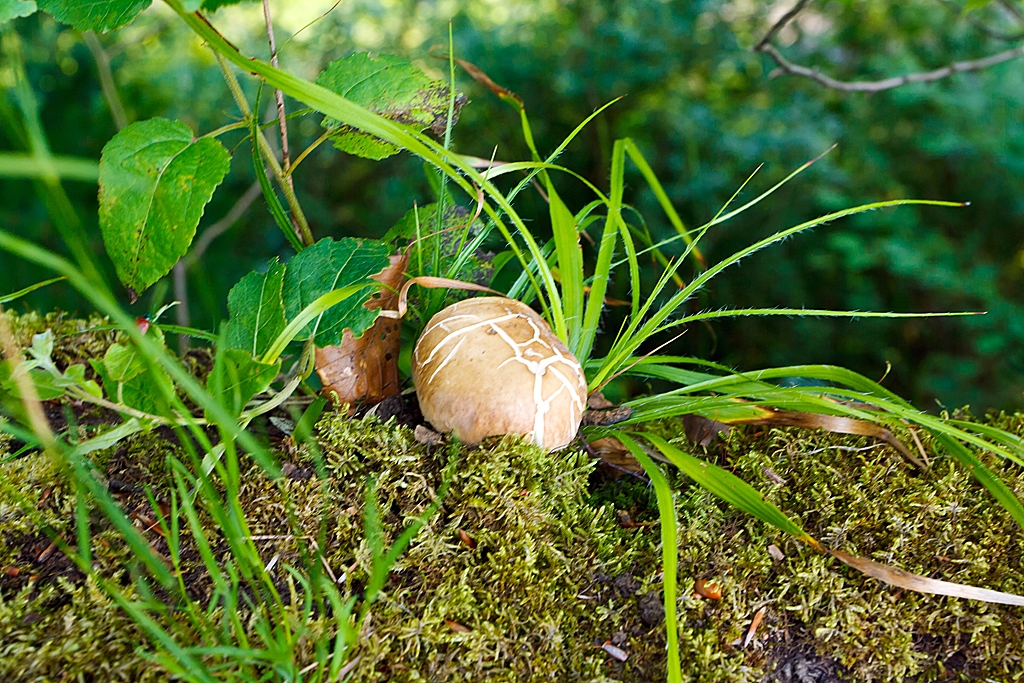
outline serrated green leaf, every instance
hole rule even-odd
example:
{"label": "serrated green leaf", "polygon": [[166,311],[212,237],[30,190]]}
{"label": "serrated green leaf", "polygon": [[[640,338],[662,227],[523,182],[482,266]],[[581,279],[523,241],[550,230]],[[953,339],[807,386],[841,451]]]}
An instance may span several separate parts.
{"label": "serrated green leaf", "polygon": [[232,416],[238,417],[249,401],[258,394],[266,390],[277,375],[280,368],[280,361],[270,364],[258,362],[247,350],[230,349],[218,354],[214,368],[209,377],[207,387],[209,392],[216,397]]}
{"label": "serrated green leaf", "polygon": [[129,125],[112,138],[103,149],[100,163],[99,222],[105,244],[122,284],[139,293],[165,275],[187,251],[205,207],[229,169],[230,155],[220,142],[212,138],[194,139],[192,132],[184,123],[157,118]]}
{"label": "serrated green leaf", "polygon": [[286,325],[282,294],[283,280],[286,268],[274,258],[265,273],[253,272],[243,277],[228,293],[229,320],[225,330],[226,348],[246,350],[254,356],[262,355]]}
{"label": "serrated green leaf", "polygon": [[[307,306],[323,295],[340,288],[364,282],[371,276],[379,273],[389,265],[389,249],[377,241],[346,238],[336,241],[327,237],[293,257],[287,265],[283,285],[283,297],[286,320],[292,320]],[[378,314],[377,310],[367,310],[364,305],[373,293],[373,288],[367,288],[329,309],[306,325],[296,338],[300,340],[313,338],[318,347],[340,344],[343,331],[349,328],[356,338],[372,325]]]}
{"label": "serrated green leaf", "polygon": [[124,26],[151,4],[152,0],[90,0],[86,2],[79,0],[38,0],[38,8],[54,16],[57,20],[70,25],[79,30],[85,31],[89,30],[104,32]]}
{"label": "serrated green leaf", "polygon": [[[408,61],[391,55],[372,57],[367,53],[357,53],[330,63],[325,71],[318,76],[316,83],[384,117],[418,132],[428,128],[436,135],[442,135],[446,129],[450,97],[450,87],[443,81],[432,79]],[[330,136],[337,149],[359,156],[372,159],[382,159],[400,151],[399,147],[350,126],[339,125],[335,119],[325,118],[322,125],[335,132]],[[453,125],[466,98],[460,93],[456,98]]]}
{"label": "serrated green leaf", "polygon": [[15,18],[24,17],[29,16],[37,11],[37,4],[32,0],[0,0],[0,24],[3,24]]}

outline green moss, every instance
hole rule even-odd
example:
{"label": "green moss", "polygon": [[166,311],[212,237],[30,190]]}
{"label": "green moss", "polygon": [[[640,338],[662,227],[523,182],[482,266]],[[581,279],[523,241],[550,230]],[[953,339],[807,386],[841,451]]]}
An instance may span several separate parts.
{"label": "green moss", "polygon": [[[549,454],[511,438],[459,451],[456,472],[444,504],[399,559],[362,633],[353,681],[510,681],[533,680],[660,681],[666,679],[658,525],[622,528],[619,509],[638,521],[657,521],[650,489],[630,477],[611,481],[594,476],[594,462],[575,450]],[[812,651],[856,681],[1024,680],[1019,634],[1024,633],[1024,610],[899,591],[870,579],[726,506],[671,471],[679,519],[681,658],[688,681],[760,681],[787,651]],[[1024,594],[1024,539],[1011,517],[953,461],[925,444],[932,459],[928,471],[915,471],[892,451],[869,440],[815,431],[736,429],[705,450],[683,446],[745,478],[825,544],[936,578]],[[371,553],[363,534],[363,511],[367,481],[374,480],[388,544],[431,504],[441,483],[448,450],[420,445],[406,428],[330,415],[320,421],[315,450],[283,442],[279,456],[292,464],[292,478],[273,483],[251,464],[241,475],[240,503],[262,559],[278,561],[274,576],[285,596],[298,589],[281,566],[302,566],[300,544],[316,539],[344,597],[360,595],[370,573]],[[42,539],[39,516],[66,538],[74,538],[72,496],[60,469],[36,453],[0,465],[0,541],[0,565],[42,575],[31,584],[0,578],[0,680],[158,680],[168,674],[145,656],[153,647],[107,597],[73,571],[43,571],[25,550],[25,539]],[[168,490],[167,456],[182,453],[159,429],[92,456],[97,467],[133,486],[149,485],[159,499]],[[97,511],[92,515],[95,560],[103,575],[122,583],[130,557],[110,526]],[[318,614],[309,625],[314,635],[295,655],[299,667],[313,663],[315,634],[332,634],[330,619]],[[195,596],[206,596],[209,582],[194,552],[182,560]],[[1024,495],[1024,472],[987,456],[983,458],[1018,495]],[[720,602],[696,598],[691,589],[697,579],[716,579],[723,588]],[[1024,434],[1024,415],[993,415],[990,420],[1004,429]],[[741,647],[751,619],[764,606],[766,614],[752,644]],[[630,654],[625,663],[615,661],[599,646],[609,640]],[[662,422],[658,432],[683,442],[679,423]],[[20,335],[38,332],[44,318],[18,321]],[[119,497],[126,511],[146,500],[137,492]],[[776,561],[767,550],[775,544],[786,556]],[[84,353],[69,345],[68,358]],[[212,540],[217,534],[203,513]]]}

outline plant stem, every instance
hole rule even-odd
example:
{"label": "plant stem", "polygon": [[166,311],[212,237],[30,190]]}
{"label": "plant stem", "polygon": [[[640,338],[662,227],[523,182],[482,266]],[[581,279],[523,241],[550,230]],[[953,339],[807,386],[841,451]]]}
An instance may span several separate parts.
{"label": "plant stem", "polygon": [[[314,240],[308,223],[295,194],[294,189],[285,179],[282,168],[263,132],[258,130],[258,134],[254,144],[258,145],[262,155],[270,166],[283,192],[291,210],[293,219],[297,222],[296,233],[302,243],[308,246],[313,244]],[[232,95],[243,116],[247,118],[255,116],[246,99],[239,83],[224,57],[218,51],[214,50],[214,54],[224,75]]]}
{"label": "plant stem", "polygon": [[86,31],[81,34],[85,44],[90,51],[96,63],[102,90],[111,112],[112,117],[118,130],[123,129],[128,123],[127,116],[120,99],[113,78],[110,63],[110,59],[103,46],[94,32]]}
{"label": "plant stem", "polygon": [[[275,88],[274,92],[276,100],[282,147],[282,160],[283,174],[286,181],[294,191],[293,181],[289,174],[291,166],[285,110],[284,97],[282,90]],[[268,0],[263,0],[263,7],[271,58],[271,63],[274,68],[279,68],[275,37],[270,12]],[[291,220],[295,221],[294,215]]]}

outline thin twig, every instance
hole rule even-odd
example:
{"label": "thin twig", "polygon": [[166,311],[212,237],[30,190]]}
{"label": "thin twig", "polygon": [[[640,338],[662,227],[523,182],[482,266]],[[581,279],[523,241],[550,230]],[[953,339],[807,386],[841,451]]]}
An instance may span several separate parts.
{"label": "thin twig", "polygon": [[86,31],[81,34],[96,63],[102,91],[107,102],[113,119],[118,130],[123,129],[128,123],[127,117],[119,96],[113,79],[109,56],[94,32]]}
{"label": "thin twig", "polygon": [[999,0],[999,5],[1005,9],[1009,13],[1017,19],[1017,21],[1024,25],[1024,11],[1008,0]]}
{"label": "thin twig", "polygon": [[763,38],[753,47],[753,51],[762,51],[774,38],[780,30],[794,19],[804,8],[808,4],[810,0],[800,0],[792,9],[787,12],[774,24],[770,28]]}
{"label": "thin twig", "polygon": [[[293,215],[298,221],[296,231],[302,243],[308,246],[313,244],[314,240],[307,221],[299,203],[293,187],[286,182],[281,167],[271,146],[259,126],[257,126],[257,140],[253,143],[258,145],[262,156],[270,166],[283,192]],[[232,95],[244,118],[258,116],[252,111],[237,79],[223,56],[217,50],[212,50],[224,75]]]}
{"label": "thin twig", "polygon": [[258,182],[254,182],[223,217],[213,224],[206,228],[194,245],[190,253],[182,259],[187,267],[194,265],[203,255],[214,239],[218,237],[234,225],[261,194],[261,189]]}
{"label": "thin twig", "polygon": [[[289,174],[291,166],[284,98],[283,92],[279,89],[274,90],[276,100],[282,147],[282,168],[287,183],[293,186],[293,182]],[[279,65],[274,31],[270,13],[268,0],[263,0],[263,8],[270,51],[271,63],[274,68],[278,69]]]}
{"label": "thin twig", "polygon": [[943,79],[954,74],[977,71],[1017,58],[1024,56],[1024,45],[1019,46],[981,59],[950,63],[945,67],[927,72],[914,73],[875,81],[841,81],[822,74],[816,70],[792,63],[782,56],[773,45],[767,44],[760,50],[775,61],[782,72],[808,78],[829,88],[847,92],[879,92],[912,83],[928,83]]}
{"label": "thin twig", "polygon": [[[177,324],[182,327],[191,327],[187,281],[187,268],[184,259],[180,259],[173,268],[173,282],[174,296],[179,304],[175,309],[175,319]],[[188,335],[180,333],[178,344],[180,355],[184,356],[190,347],[190,340]]]}
{"label": "thin twig", "polygon": [[1009,49],[981,59],[956,62],[935,70],[910,74],[873,81],[844,81],[832,78],[814,69],[794,63],[785,58],[771,42],[781,29],[793,20],[806,6],[810,0],[799,0],[796,5],[773,24],[763,38],[752,49],[767,55],[777,64],[778,68],[771,76],[776,76],[779,72],[808,78],[826,87],[846,92],[877,92],[895,88],[912,83],[928,83],[943,79],[955,74],[981,70],[1024,55],[1024,45]]}

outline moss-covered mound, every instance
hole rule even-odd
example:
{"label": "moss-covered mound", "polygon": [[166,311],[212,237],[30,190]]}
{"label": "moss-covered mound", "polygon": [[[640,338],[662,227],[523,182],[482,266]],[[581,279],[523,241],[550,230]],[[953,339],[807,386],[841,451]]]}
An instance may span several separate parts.
{"label": "moss-covered mound", "polygon": [[[399,559],[363,630],[351,681],[661,681],[666,679],[659,536],[653,494],[641,480],[612,476],[579,450],[547,454],[511,438],[458,452],[455,476],[442,506]],[[1024,680],[1024,610],[903,592],[865,577],[722,504],[673,472],[679,519],[681,657],[685,673],[693,681],[855,681]],[[1018,526],[955,462],[934,452],[927,472],[914,471],[889,448],[867,440],[804,430],[733,430],[700,455],[731,468],[826,544],[936,578],[1024,594],[1024,542]],[[2,681],[163,680],[169,675],[151,656],[155,648],[111,600],[55,549],[39,522],[39,515],[65,539],[75,539],[73,492],[62,472],[37,453],[9,456],[16,443],[0,438],[0,675]],[[262,556],[275,563],[275,579],[287,586],[286,562],[298,566],[297,538],[321,536],[325,559],[345,595],[361,595],[372,563],[362,524],[367,479],[373,477],[389,543],[435,499],[450,449],[419,444],[405,426],[328,415],[317,425],[317,450],[270,438],[287,472],[283,485],[268,481],[255,466],[243,474],[242,505]],[[145,488],[159,501],[170,487],[166,455],[181,452],[173,434],[157,431],[90,455],[125,511],[148,505]],[[98,510],[91,517],[95,566],[130,592],[132,563],[117,534]],[[209,584],[197,559],[184,560],[195,598],[205,600]],[[1024,494],[1022,469],[985,459],[1019,495]],[[691,588],[698,579],[715,579],[721,587],[721,601],[696,598]],[[997,418],[1000,426],[1024,434],[1024,415]],[[752,618],[764,608],[763,621],[745,646]],[[660,424],[662,432],[675,430],[684,444],[682,425]],[[157,535],[150,533],[157,551],[167,552]]]}

